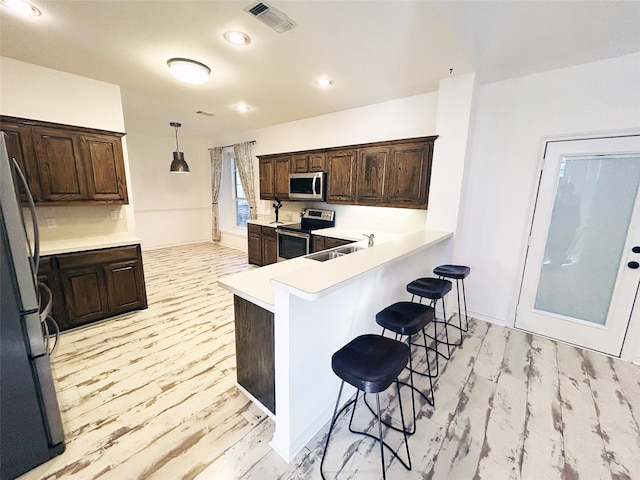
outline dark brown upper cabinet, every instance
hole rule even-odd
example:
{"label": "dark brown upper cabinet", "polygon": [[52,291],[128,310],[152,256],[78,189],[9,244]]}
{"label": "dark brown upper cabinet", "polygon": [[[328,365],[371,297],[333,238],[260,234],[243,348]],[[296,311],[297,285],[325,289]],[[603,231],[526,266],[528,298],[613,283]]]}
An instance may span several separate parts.
{"label": "dark brown upper cabinet", "polygon": [[356,198],[357,153],[357,150],[334,150],[328,152],[327,165],[327,186],[326,199],[327,203],[354,203]]}
{"label": "dark brown upper cabinet", "polygon": [[128,200],[122,143],[121,137],[125,134],[11,117],[0,117],[0,128],[6,133],[9,156],[15,158],[24,173],[35,201],[39,205],[116,204],[127,204]]}
{"label": "dark brown upper cabinet", "polygon": [[388,175],[388,202],[397,206],[405,206],[418,207],[427,205],[431,171],[433,148],[433,142],[428,142],[393,146],[391,150],[391,168]]}
{"label": "dark brown upper cabinet", "polygon": [[326,166],[326,152],[315,152],[313,153],[308,153],[292,155],[291,160],[291,173],[325,172]]}
{"label": "dark brown upper cabinet", "polygon": [[285,155],[277,155],[259,156],[259,163],[260,199],[267,200],[277,198],[284,200],[288,199],[289,176],[291,161],[291,154]]}
{"label": "dark brown upper cabinet", "polygon": [[274,181],[275,177],[274,172],[274,163],[272,158],[259,158],[259,175],[260,195],[260,199],[273,199],[275,195],[275,186]]}
{"label": "dark brown upper cabinet", "polygon": [[287,164],[291,173],[303,173],[315,171],[327,171],[326,203],[333,204],[364,205],[426,209],[427,205],[433,153],[433,145],[438,136],[430,136],[306,151],[260,156],[260,199],[289,198],[285,171]]}
{"label": "dark brown upper cabinet", "polygon": [[388,203],[388,198],[386,185],[388,178],[388,174],[390,151],[390,147],[374,147],[359,150],[358,157],[358,171],[356,189],[356,194],[357,202],[365,204]]}
{"label": "dark brown upper cabinet", "polygon": [[[40,180],[37,166],[35,162],[35,157],[32,133],[31,127],[25,125],[6,123],[2,121],[1,128],[5,135],[6,144],[8,152],[10,158],[14,158],[17,162],[29,186],[34,199],[41,199]],[[21,200],[26,202],[26,197],[21,190]]]}

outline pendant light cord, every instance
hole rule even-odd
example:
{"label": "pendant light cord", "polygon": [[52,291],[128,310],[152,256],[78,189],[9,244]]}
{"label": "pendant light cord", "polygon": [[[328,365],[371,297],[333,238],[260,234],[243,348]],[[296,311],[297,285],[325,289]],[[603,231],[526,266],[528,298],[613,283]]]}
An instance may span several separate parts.
{"label": "pendant light cord", "polygon": [[175,126],[175,130],[176,144],[176,152],[179,152],[178,137],[178,126]]}

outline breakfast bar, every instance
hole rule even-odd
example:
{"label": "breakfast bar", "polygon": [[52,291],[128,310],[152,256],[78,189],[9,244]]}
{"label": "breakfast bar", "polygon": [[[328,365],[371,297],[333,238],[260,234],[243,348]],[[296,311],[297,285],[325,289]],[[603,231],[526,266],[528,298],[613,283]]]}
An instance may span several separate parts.
{"label": "breakfast bar", "polygon": [[236,353],[238,364],[238,385],[275,420],[275,432],[270,445],[285,461],[291,461],[295,456],[331,418],[333,405],[340,383],[331,370],[331,355],[348,341],[363,333],[380,333],[375,321],[375,314],[391,303],[411,298],[405,289],[406,284],[415,278],[426,275],[437,265],[450,262],[452,254],[452,233],[434,230],[422,230],[405,235],[379,235],[380,239],[373,247],[367,247],[367,240],[356,242],[352,252],[326,261],[313,260],[313,255],[292,259],[223,278],[218,283],[235,295]]}

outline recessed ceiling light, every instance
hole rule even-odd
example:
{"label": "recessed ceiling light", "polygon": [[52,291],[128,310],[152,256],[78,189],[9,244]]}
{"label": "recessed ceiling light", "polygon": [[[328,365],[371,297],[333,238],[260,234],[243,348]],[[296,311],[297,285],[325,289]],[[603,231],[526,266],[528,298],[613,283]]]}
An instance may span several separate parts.
{"label": "recessed ceiling light", "polygon": [[198,84],[206,82],[211,72],[210,68],[204,64],[196,61],[184,58],[172,58],[167,61],[167,63],[173,76],[179,80],[187,83]]}
{"label": "recessed ceiling light", "polygon": [[229,42],[235,45],[244,46],[248,45],[251,41],[250,37],[246,34],[242,32],[238,31],[229,31],[224,33],[224,38]]}
{"label": "recessed ceiling light", "polygon": [[330,87],[333,83],[333,82],[330,78],[326,77],[318,77],[314,82],[315,85],[321,88],[326,88]]}
{"label": "recessed ceiling light", "polygon": [[39,9],[23,0],[0,0],[0,3],[15,12],[21,15],[26,16],[40,16],[41,12]]}
{"label": "recessed ceiling light", "polygon": [[250,110],[250,107],[247,105],[243,103],[240,103],[234,106],[234,107],[237,111],[242,112],[246,112]]}

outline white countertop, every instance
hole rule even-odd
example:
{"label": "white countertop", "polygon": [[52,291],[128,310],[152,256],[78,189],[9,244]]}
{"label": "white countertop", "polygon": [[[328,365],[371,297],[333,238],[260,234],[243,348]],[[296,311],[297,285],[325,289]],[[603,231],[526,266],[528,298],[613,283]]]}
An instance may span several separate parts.
{"label": "white countertop", "polygon": [[[361,228],[359,229],[335,227],[313,230],[313,236],[320,236],[338,238],[347,240],[360,241],[365,239],[364,234],[368,234],[374,233],[376,245],[402,236],[402,234],[398,234]],[[276,225],[273,219],[267,218],[257,218],[259,219],[248,220],[248,223],[276,228],[278,226],[289,225],[299,223],[299,221],[281,221]]]}
{"label": "white countertop", "polygon": [[141,243],[141,239],[127,232],[109,235],[68,239],[52,241],[42,241],[40,245],[40,256],[52,255],[75,252],[137,244]]}
{"label": "white countertop", "polygon": [[275,220],[276,219],[261,218],[249,220],[248,219],[247,223],[256,224],[256,225],[265,226],[276,228],[277,226],[281,226],[283,225],[299,223],[294,221],[279,221],[276,225]]}
{"label": "white countertop", "polygon": [[[334,259],[322,262],[301,257],[236,274],[219,280],[221,286],[247,300],[270,311],[274,311],[274,287],[285,289],[294,295],[309,300],[316,300],[336,290],[348,282],[356,280],[359,275],[429,247],[450,237],[453,233],[434,230],[421,230],[414,233],[405,235],[378,233],[381,238],[374,246]],[[353,240],[363,233],[359,230],[351,232]],[[365,239],[358,244],[366,247],[368,241]],[[325,228],[327,236],[335,236],[329,230]]]}

